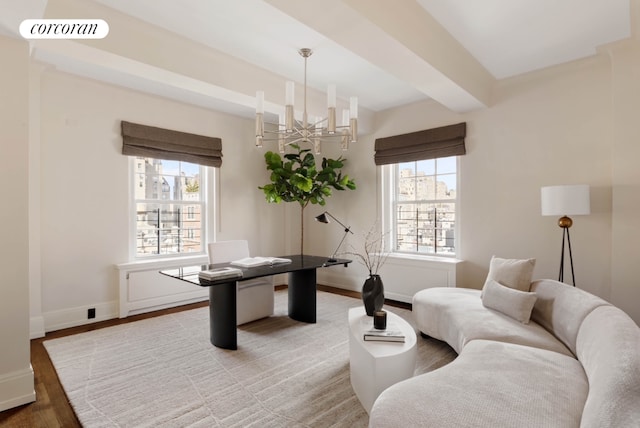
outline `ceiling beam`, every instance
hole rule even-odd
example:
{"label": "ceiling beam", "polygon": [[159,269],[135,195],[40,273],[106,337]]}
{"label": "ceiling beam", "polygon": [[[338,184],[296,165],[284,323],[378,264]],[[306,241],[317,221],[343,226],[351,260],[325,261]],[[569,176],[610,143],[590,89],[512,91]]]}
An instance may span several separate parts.
{"label": "ceiling beam", "polygon": [[491,91],[495,80],[485,68],[474,58],[429,14],[414,0],[391,1],[385,0],[324,0],[321,7],[315,7],[310,0],[264,0],[268,3],[387,72],[411,84],[418,90],[452,110],[459,112],[469,111],[490,105]]}

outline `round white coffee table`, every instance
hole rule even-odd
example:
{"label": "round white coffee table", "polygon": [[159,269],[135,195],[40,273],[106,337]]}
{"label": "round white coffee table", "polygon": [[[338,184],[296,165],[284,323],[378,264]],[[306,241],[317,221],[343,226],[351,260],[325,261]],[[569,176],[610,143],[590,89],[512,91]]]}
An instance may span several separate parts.
{"label": "round white coffee table", "polygon": [[399,316],[387,310],[387,325],[389,329],[399,329],[405,335],[405,342],[365,341],[363,337],[365,331],[373,328],[373,317],[367,316],[364,307],[350,308],[348,315],[350,330],[349,340],[350,358],[350,377],[352,386],[358,398],[367,412],[369,413],[374,402],[382,391],[400,381],[412,377],[415,369],[417,352],[417,338],[413,327]]}

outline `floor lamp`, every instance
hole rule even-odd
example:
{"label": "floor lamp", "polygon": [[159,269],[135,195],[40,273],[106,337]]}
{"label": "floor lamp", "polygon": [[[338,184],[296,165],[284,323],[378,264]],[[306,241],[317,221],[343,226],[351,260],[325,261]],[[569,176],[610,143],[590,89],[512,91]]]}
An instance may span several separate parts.
{"label": "floor lamp", "polygon": [[344,228],[344,234],[340,242],[336,248],[332,255],[328,260],[328,262],[337,262],[336,255],[338,251],[345,239],[348,233],[353,233],[350,228],[351,227],[346,226],[336,218],[328,212],[326,210],[325,212],[315,217],[315,220],[321,223],[326,223],[324,224],[330,223],[328,216],[330,217]]}
{"label": "floor lamp", "polygon": [[549,186],[541,188],[541,210],[543,216],[561,216],[558,221],[558,226],[562,228],[563,232],[559,277],[558,281],[563,282],[565,247],[565,241],[567,242],[573,285],[575,287],[575,278],[570,237],[569,230],[574,221],[568,216],[583,215],[590,215],[590,189],[588,185],[560,185],[558,186]]}

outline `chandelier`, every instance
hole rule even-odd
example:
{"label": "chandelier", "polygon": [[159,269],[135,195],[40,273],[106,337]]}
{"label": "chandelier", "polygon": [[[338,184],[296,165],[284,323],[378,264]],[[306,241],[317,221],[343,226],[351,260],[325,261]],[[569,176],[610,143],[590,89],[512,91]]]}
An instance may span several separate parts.
{"label": "chandelier", "polygon": [[342,124],[336,125],[336,86],[332,84],[328,85],[327,96],[327,117],[309,117],[307,111],[307,59],[312,53],[312,49],[304,48],[297,51],[304,59],[304,107],[301,121],[294,118],[294,81],[286,81],[285,104],[284,114],[280,114],[278,123],[268,123],[271,127],[265,131],[264,112],[264,91],[256,91],[256,147],[262,147],[264,142],[277,141],[279,152],[284,154],[286,146],[294,144],[308,143],[313,146],[315,154],[321,154],[321,144],[325,142],[340,143],[343,150],[347,150],[350,142],[357,142],[357,128],[358,104],[357,97],[350,97],[350,108],[342,110]]}

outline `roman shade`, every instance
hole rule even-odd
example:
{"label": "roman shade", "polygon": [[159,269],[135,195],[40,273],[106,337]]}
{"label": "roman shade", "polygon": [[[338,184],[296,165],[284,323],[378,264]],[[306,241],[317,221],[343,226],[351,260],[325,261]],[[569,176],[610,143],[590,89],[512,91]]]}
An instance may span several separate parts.
{"label": "roman shade", "polygon": [[382,165],[460,155],[464,155],[466,152],[464,139],[466,135],[466,122],[457,124],[394,136],[376,139],[374,160],[376,165]]}
{"label": "roman shade", "polygon": [[210,137],[171,130],[122,121],[121,126],[123,142],[122,155],[147,157],[188,162],[207,166],[220,167],[222,163],[222,143],[220,138]]}

